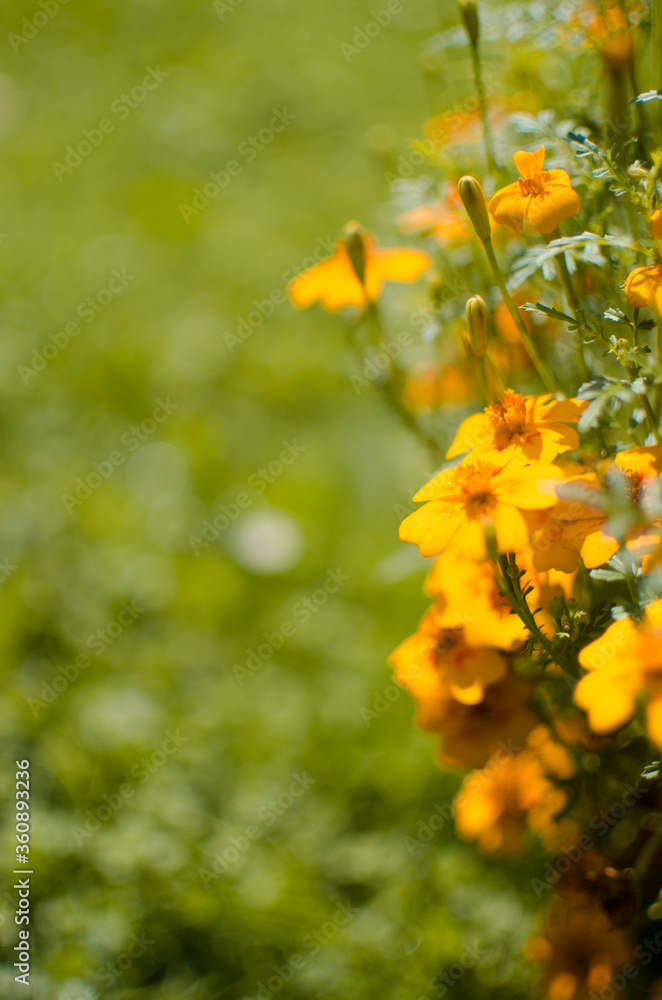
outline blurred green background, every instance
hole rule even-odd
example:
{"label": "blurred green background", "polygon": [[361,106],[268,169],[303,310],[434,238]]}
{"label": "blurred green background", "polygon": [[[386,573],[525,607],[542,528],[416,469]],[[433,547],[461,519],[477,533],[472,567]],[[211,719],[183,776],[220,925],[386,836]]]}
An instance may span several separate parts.
{"label": "blurred green background", "polygon": [[[435,30],[458,23],[451,0],[403,0],[402,11],[357,55],[342,50],[385,4],[240,0],[226,3],[140,0],[7,0],[2,9],[0,97],[0,389],[3,453],[0,517],[1,785],[7,807],[1,847],[5,871],[14,868],[14,759],[30,759],[32,780],[32,986],[14,984],[15,897],[9,873],[2,901],[2,996],[52,1000],[281,997],[434,998],[451,991],[459,998],[528,996],[528,971],[517,957],[537,904],[523,869],[488,863],[454,838],[447,807],[460,780],[435,768],[433,741],[412,729],[412,702],[393,686],[386,656],[414,628],[423,610],[423,562],[397,542],[398,511],[430,469],[429,458],[370,390],[356,393],[341,321],[316,309],[296,314],[282,299],[286,281],[355,217],[390,242],[394,215],[385,175],[434,110],[430,94],[460,99],[473,91],[464,52],[422,75],[420,47]],[[403,317],[425,304],[425,286],[389,289]],[[225,189],[196,196],[219,170]],[[275,110],[290,121],[270,132]]]}

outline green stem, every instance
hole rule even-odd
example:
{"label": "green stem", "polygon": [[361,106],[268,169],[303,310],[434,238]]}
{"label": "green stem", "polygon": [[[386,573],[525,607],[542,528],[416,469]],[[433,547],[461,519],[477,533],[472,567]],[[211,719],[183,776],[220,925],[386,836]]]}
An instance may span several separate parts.
{"label": "green stem", "polygon": [[[662,0],[652,0],[651,7],[651,89],[662,90]],[[660,133],[660,110],[658,106],[654,110],[656,122],[656,131],[659,138]]]}
{"label": "green stem", "polygon": [[511,602],[513,609],[535,640],[545,651],[551,660],[559,665],[564,672],[571,673],[566,662],[564,663],[538,625],[532,612],[521,590],[519,576],[514,576],[515,572],[519,573],[515,556],[511,553],[497,557],[501,569],[502,585]]}
{"label": "green stem", "polygon": [[[381,348],[388,359],[388,381],[380,381],[379,385],[386,402],[406,427],[425,444],[437,461],[443,453],[438,441],[421,426],[411,412],[407,409],[402,400],[402,390],[406,377],[405,372],[399,367],[385,347],[382,324],[376,303],[371,302],[364,312],[363,318],[369,329],[371,341],[376,348]],[[359,362],[363,363],[364,359],[354,337],[352,341]]]}
{"label": "green stem", "polygon": [[[555,258],[559,275],[563,284],[566,298],[568,305],[576,319],[581,322],[578,316],[580,306],[572,279],[568,270],[564,252],[560,251]],[[581,335],[578,329],[577,336],[577,357],[581,374],[584,381],[589,381],[590,373],[584,354]],[[544,240],[548,243],[557,238],[561,238],[561,233],[558,229]]]}
{"label": "green stem", "polygon": [[[662,366],[662,318],[658,313],[657,320],[657,358],[658,366]],[[660,407],[662,399],[662,385],[656,384],[654,391],[654,411],[658,420],[660,413]]]}
{"label": "green stem", "polygon": [[488,173],[497,173],[497,168],[492,137],[488,117],[486,93],[482,75],[481,63],[478,42],[471,45],[475,86],[482,123]]}
{"label": "green stem", "polygon": [[646,414],[650,428],[655,438],[657,444],[662,444],[662,440],[651,405],[646,395],[642,394],[638,394],[638,398]]}
{"label": "green stem", "polygon": [[662,845],[662,828],[653,832],[651,836],[644,846],[634,866],[635,877],[640,881],[645,876],[658,851]]}
{"label": "green stem", "polygon": [[507,289],[492,246],[491,239],[483,240],[484,248],[502,297],[521,335],[525,347],[543,383],[548,391],[555,394],[558,389],[551,374],[544,363],[524,323],[517,307]]}

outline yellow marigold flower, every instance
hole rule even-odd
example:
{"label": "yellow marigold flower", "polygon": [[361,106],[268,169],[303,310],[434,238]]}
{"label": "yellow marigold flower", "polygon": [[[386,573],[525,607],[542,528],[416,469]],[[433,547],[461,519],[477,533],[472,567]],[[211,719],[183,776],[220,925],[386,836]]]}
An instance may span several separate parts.
{"label": "yellow marigold flower", "polygon": [[[467,840],[477,840],[481,849],[488,852],[519,853],[524,846],[524,840],[528,827],[543,836],[553,829],[555,819],[567,805],[568,799],[566,792],[551,781],[544,762],[534,747],[528,746],[514,756],[504,756],[503,749],[492,758],[484,769],[475,771],[466,778],[455,803],[456,826],[459,836]],[[562,776],[568,776],[569,767],[564,767]]]}
{"label": "yellow marigold flower", "polygon": [[522,743],[539,721],[528,704],[533,686],[509,674],[501,680],[486,688],[483,700],[475,705],[462,704],[452,696],[448,687],[438,681],[434,689],[423,677],[407,685],[418,706],[416,721],[421,728],[440,734],[443,741],[438,754],[439,762],[446,767],[460,767],[479,768],[485,765],[492,753],[497,751],[501,743],[511,740],[516,744]]}
{"label": "yellow marigold flower", "polygon": [[298,275],[288,286],[288,293],[293,303],[300,308],[306,308],[317,301],[328,311],[335,312],[347,306],[365,307],[379,298],[384,281],[414,282],[433,265],[429,254],[415,248],[400,248],[378,249],[375,237],[354,221],[346,227],[344,236],[336,243],[334,255],[324,260]]}
{"label": "yellow marigold flower", "polygon": [[572,187],[569,175],[561,169],[544,170],[545,149],[542,145],[535,153],[517,152],[513,158],[521,176],[519,180],[497,191],[488,204],[488,209],[497,223],[507,225],[517,232],[522,230],[526,218],[540,234],[551,234],[563,220],[578,213],[581,206],[580,199]]}
{"label": "yellow marigold flower", "polygon": [[638,625],[630,617],[613,622],[602,636],[584,648],[579,655],[579,663],[590,672],[580,680],[575,692],[576,703],[587,712],[591,731],[600,734],[611,733],[627,723],[635,713],[637,696],[642,692],[647,698],[647,726],[650,737],[657,746],[662,747],[662,599],[658,599],[646,609],[642,622]]}
{"label": "yellow marigold flower", "polygon": [[655,308],[658,313],[662,315],[662,262],[633,269],[627,277],[624,290],[629,303],[634,308],[648,307]]}
{"label": "yellow marigold flower", "polygon": [[[625,293],[630,305],[636,308],[648,307],[655,308],[658,313],[662,315],[662,262],[658,261],[654,264],[640,267],[633,270],[628,276],[625,283]],[[651,234],[655,240],[662,240],[662,210],[658,209],[652,214],[650,222]]]}
{"label": "yellow marigold flower", "polygon": [[[603,564],[620,549],[620,542],[606,531],[607,518],[601,503],[601,494],[599,478],[595,473],[571,477],[567,480],[568,484],[582,484],[583,499],[563,500],[549,512],[557,521],[565,524],[561,536],[561,543],[563,547],[580,555],[586,567],[592,569]],[[662,445],[634,447],[617,455],[611,468],[622,474],[634,515],[648,524],[636,526],[628,534],[626,540],[628,546],[634,553],[646,543],[654,542],[649,533],[650,515],[646,512],[651,491],[656,487],[662,467]]]}
{"label": "yellow marigold flower", "polygon": [[428,501],[402,521],[399,532],[401,540],[415,543],[424,556],[438,555],[451,543],[468,558],[481,562],[487,555],[485,528],[489,525],[494,527],[499,552],[519,552],[529,544],[529,530],[521,510],[542,509],[553,505],[557,500],[552,494],[552,486],[562,474],[554,465],[539,463],[528,465],[518,459],[505,460],[502,456],[492,453],[484,459],[468,456],[459,466],[442,471],[414,496],[414,501]]}
{"label": "yellow marigold flower", "polygon": [[548,911],[544,937],[533,938],[526,947],[529,957],[543,966],[542,994],[550,1000],[586,1000],[607,991],[607,987],[613,988],[612,977],[632,960],[633,949],[629,934],[622,930],[612,930],[609,919],[596,905],[581,907],[569,907],[563,898],[556,898]]}
{"label": "yellow marigold flower", "polygon": [[449,459],[470,450],[479,453],[495,450],[503,454],[530,462],[551,462],[562,452],[576,449],[579,445],[579,438],[574,428],[568,425],[577,423],[588,402],[574,399],[558,401],[550,394],[535,396],[525,396],[509,388],[498,401],[488,405],[483,412],[468,417],[461,425],[446,455]]}
{"label": "yellow marigold flower", "polygon": [[[426,582],[425,591],[435,599],[438,618],[447,627],[463,626],[466,642],[472,646],[493,646],[508,651],[514,651],[528,640],[528,632],[518,616],[513,614],[507,598],[501,594],[495,576],[493,565],[489,560],[480,563],[465,558],[452,548],[439,555]],[[545,634],[553,635],[556,630],[554,623],[545,610],[553,596],[571,597],[574,575],[554,572],[538,573],[531,563],[530,555],[525,551],[518,556],[520,568],[527,572],[522,585],[533,588],[526,599],[532,610],[543,607],[537,621]]]}
{"label": "yellow marigold flower", "polygon": [[506,658],[502,652],[494,648],[468,646],[461,627],[449,628],[442,624],[435,609],[431,607],[422,620],[418,632],[404,641],[391,655],[390,662],[395,669],[398,681],[414,692],[418,701],[437,698],[441,687],[447,688],[452,697],[464,704],[477,704],[483,699],[485,687],[502,678],[506,672]]}

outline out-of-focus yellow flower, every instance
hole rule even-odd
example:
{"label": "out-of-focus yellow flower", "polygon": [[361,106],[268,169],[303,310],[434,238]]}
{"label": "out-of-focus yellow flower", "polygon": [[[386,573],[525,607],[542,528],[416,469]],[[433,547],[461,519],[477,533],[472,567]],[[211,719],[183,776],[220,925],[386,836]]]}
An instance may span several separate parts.
{"label": "out-of-focus yellow flower", "polygon": [[[580,554],[585,566],[590,569],[603,564],[620,549],[620,542],[606,531],[607,518],[601,505],[601,490],[598,476],[594,472],[568,478],[567,484],[581,485],[582,499],[562,500],[549,514],[564,526],[561,536],[561,544],[566,549]],[[657,538],[650,535],[650,518],[647,514],[647,504],[651,492],[657,488],[659,475],[662,470],[662,445],[636,447],[617,454],[611,469],[622,475],[633,512],[645,524],[635,526],[627,535],[626,543],[633,552],[643,551],[645,546],[653,547]]]}
{"label": "out-of-focus yellow flower", "polygon": [[440,407],[459,406],[471,399],[476,393],[475,381],[467,370],[456,364],[445,364],[440,368],[434,364],[425,364],[414,369],[409,373],[403,395],[404,403],[411,412],[417,413],[424,410],[433,410]]}
{"label": "out-of-focus yellow flower", "polygon": [[[533,829],[545,838],[553,830],[555,819],[567,805],[568,794],[550,780],[547,763],[530,740],[547,738],[536,736],[538,727],[530,736],[526,748],[513,756],[503,756],[503,750],[492,758],[483,770],[475,771],[466,778],[455,804],[456,823],[459,836],[467,840],[476,840],[483,851],[516,854],[522,850],[527,829]],[[555,776],[568,777],[572,772],[571,758],[559,744],[561,755],[555,762]]]}
{"label": "out-of-focus yellow flower", "polygon": [[471,234],[471,228],[462,209],[462,203],[455,185],[448,185],[442,199],[407,211],[401,214],[395,222],[404,233],[431,233],[442,246],[453,246],[467,241]]}
{"label": "out-of-focus yellow flower", "polygon": [[[501,595],[491,561],[473,562],[451,548],[438,557],[426,583],[426,592],[435,599],[439,621],[449,627],[463,626],[466,641],[473,646],[494,646],[507,651],[514,651],[528,640],[528,632],[518,616],[514,614],[507,598]],[[526,599],[532,611],[543,608],[538,617],[538,623],[545,634],[553,635],[556,630],[554,623],[545,610],[553,596],[571,597],[574,575],[554,572],[538,573],[531,563],[530,554],[525,551],[518,556],[519,567],[526,571],[522,589],[532,588]]]}
{"label": "out-of-focus yellow flower", "polygon": [[647,726],[650,737],[658,747],[662,747],[662,598],[647,607],[640,625],[629,617],[613,622],[602,636],[584,648],[579,655],[579,663],[590,672],[580,680],[575,692],[576,703],[587,712],[591,731],[600,734],[611,733],[627,723],[635,712],[637,695],[645,693],[647,704]]}
{"label": "out-of-focus yellow flower", "polygon": [[572,187],[569,175],[561,169],[544,170],[545,149],[542,145],[535,153],[520,152],[514,153],[515,164],[521,176],[519,180],[497,191],[488,204],[488,209],[497,223],[507,225],[517,232],[522,230],[526,218],[540,234],[551,234],[563,220],[578,213],[581,206],[580,199]]}
{"label": "out-of-focus yellow flower", "polygon": [[427,501],[400,524],[400,539],[417,544],[423,556],[438,555],[452,544],[468,558],[481,561],[487,557],[485,534],[486,525],[494,526],[498,550],[502,552],[519,552],[529,544],[529,530],[521,510],[533,510],[553,506],[557,499],[552,494],[552,487],[562,475],[555,465],[539,463],[528,465],[518,459],[505,460],[496,453],[491,453],[485,460],[469,456],[458,466],[441,472],[415,495],[414,501]]}
{"label": "out-of-focus yellow flower", "polygon": [[622,8],[616,5],[607,5],[600,14],[591,4],[588,9],[589,16],[584,23],[588,39],[598,50],[612,76],[620,77],[628,70],[632,62],[634,50],[634,41],[626,15]]}
{"label": "out-of-focus yellow flower", "polygon": [[551,1000],[588,1000],[612,985],[612,976],[631,961],[633,949],[629,934],[622,930],[612,930],[609,919],[597,905],[581,907],[569,907],[563,898],[556,898],[547,915],[545,935],[531,940],[526,948],[529,957],[543,966],[542,993]]}
{"label": "out-of-focus yellow flower", "polygon": [[444,685],[439,685],[432,698],[429,689],[420,694],[415,686],[409,689],[418,702],[417,722],[423,729],[441,734],[442,742],[439,752],[439,761],[443,766],[479,768],[485,765],[492,753],[509,740],[520,745],[540,720],[527,705],[533,686],[509,674],[500,681],[486,688],[483,700],[475,705],[466,705],[458,702]]}
{"label": "out-of-focus yellow flower", "polygon": [[424,617],[417,633],[407,639],[391,654],[390,663],[395,668],[397,680],[411,690],[419,702],[431,702],[439,697],[441,691],[445,689],[458,701],[471,705],[479,703],[483,699],[485,687],[505,676],[507,662],[503,652],[493,648],[468,646],[461,627],[448,628],[441,623],[435,609],[431,608]]}
{"label": "out-of-focus yellow flower", "polygon": [[435,599],[439,621],[448,627],[463,627],[466,640],[471,646],[494,646],[504,650],[514,650],[527,641],[528,634],[521,620],[512,613],[511,605],[501,595],[495,578],[493,565],[490,561],[478,562],[466,558],[452,548],[439,555],[426,582],[426,592]]}
{"label": "out-of-focus yellow flower", "polygon": [[[658,263],[637,268],[630,272],[625,283],[625,293],[630,305],[636,308],[648,307],[655,308],[658,314],[662,315],[662,263],[658,259]],[[655,240],[662,241],[662,210],[658,209],[651,216],[650,224],[651,234]]]}
{"label": "out-of-focus yellow flower", "polygon": [[293,303],[300,308],[305,308],[318,301],[328,311],[335,312],[347,306],[365,307],[379,298],[384,281],[414,282],[433,265],[429,254],[415,248],[400,248],[378,249],[374,235],[362,229],[358,223],[352,222],[346,227],[344,236],[336,244],[334,255],[324,260],[298,275],[288,286],[288,293]]}
{"label": "out-of-focus yellow flower", "polygon": [[578,448],[579,442],[577,432],[569,425],[577,423],[588,402],[573,399],[562,401],[555,400],[551,394],[536,396],[525,396],[509,388],[498,401],[487,406],[483,413],[474,414],[463,421],[445,457],[452,458],[470,450],[479,455],[494,450],[511,457],[523,459],[528,462],[552,462],[560,453]]}

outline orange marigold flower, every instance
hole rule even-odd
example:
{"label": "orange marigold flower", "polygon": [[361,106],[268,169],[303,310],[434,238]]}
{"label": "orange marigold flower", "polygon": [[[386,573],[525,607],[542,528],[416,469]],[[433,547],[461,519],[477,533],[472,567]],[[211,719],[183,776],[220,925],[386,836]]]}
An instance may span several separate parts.
{"label": "orange marigold flower", "polygon": [[635,623],[630,617],[613,622],[602,636],[584,648],[579,655],[579,663],[590,672],[580,680],[575,692],[576,703],[587,712],[591,731],[600,734],[611,733],[627,723],[634,716],[637,696],[642,692],[647,698],[647,727],[651,739],[658,747],[662,747],[662,599],[658,599],[647,608],[640,624]]}
{"label": "orange marigold flower", "polygon": [[438,201],[419,206],[401,214],[395,222],[402,231],[408,233],[431,233],[442,246],[451,246],[468,240],[472,231],[466,216],[462,210],[462,203],[456,185],[447,185],[443,198]]}
{"label": "orange marigold flower", "polygon": [[628,70],[633,58],[634,42],[629,26],[626,14],[620,6],[608,6],[602,15],[595,8],[591,8],[591,13],[586,28],[588,38],[595,46],[602,56],[607,67],[614,78],[621,76]]}
{"label": "orange marigold flower", "polygon": [[324,260],[298,275],[288,286],[288,293],[293,303],[300,308],[306,308],[318,300],[327,311],[335,312],[347,306],[365,307],[378,299],[384,281],[414,282],[433,265],[429,254],[415,248],[400,248],[378,249],[375,237],[361,227],[359,223],[353,222],[346,226],[344,236],[336,243],[334,255]]}
{"label": "orange marigold flower", "polygon": [[629,934],[622,930],[612,930],[609,919],[597,905],[582,907],[568,907],[564,899],[560,898],[553,901],[547,916],[545,936],[532,939],[526,947],[529,957],[543,966],[542,993],[551,1000],[588,1000],[612,985],[612,977],[632,960],[632,945]]}
{"label": "orange marigold flower", "polygon": [[446,455],[450,459],[471,449],[477,454],[494,450],[530,462],[552,462],[560,453],[578,448],[579,442],[577,432],[569,425],[577,423],[588,402],[574,399],[558,401],[550,394],[538,396],[525,396],[509,388],[498,401],[488,405],[483,412],[468,417],[461,425]]}
{"label": "orange marigold flower", "polygon": [[[567,793],[551,781],[546,764],[531,741],[538,728],[529,737],[529,745],[515,756],[507,756],[502,749],[494,755],[483,770],[475,771],[466,778],[455,803],[456,826],[459,836],[467,840],[477,840],[481,849],[488,852],[518,853],[522,850],[527,827],[535,830],[542,836],[548,835],[554,827],[554,821],[568,803]],[[560,748],[564,755],[562,771],[557,777],[567,777],[571,772],[570,758],[566,751]]]}
{"label": "orange marigold flower", "polygon": [[466,369],[454,364],[445,364],[440,368],[433,364],[424,364],[415,368],[409,373],[403,395],[405,404],[410,411],[415,413],[425,410],[432,410],[444,406],[459,406],[476,394],[474,380]]}
{"label": "orange marigold flower", "polygon": [[517,232],[522,230],[526,218],[540,234],[551,234],[563,220],[578,213],[581,206],[580,199],[572,187],[569,175],[561,169],[544,170],[545,149],[542,145],[535,153],[517,152],[513,157],[521,179],[497,191],[488,204],[488,209],[497,223],[507,225]]}
{"label": "orange marigold flower", "polygon": [[400,526],[400,539],[417,544],[424,556],[437,555],[452,544],[468,558],[481,562],[487,555],[485,528],[489,525],[494,527],[499,552],[519,552],[529,544],[529,530],[521,510],[543,509],[556,503],[551,487],[562,474],[554,465],[539,463],[528,465],[518,459],[506,460],[494,452],[484,459],[468,456],[459,466],[442,471],[415,495],[414,501],[428,501],[407,517]]}
{"label": "orange marigold flower", "polygon": [[468,646],[461,627],[449,628],[442,624],[434,608],[430,608],[422,620],[418,632],[404,641],[391,655],[390,662],[395,669],[398,681],[411,690],[420,702],[437,699],[441,689],[446,688],[454,699],[465,704],[476,704],[483,699],[485,687],[502,678],[506,672],[506,658],[502,652],[493,648]]}

